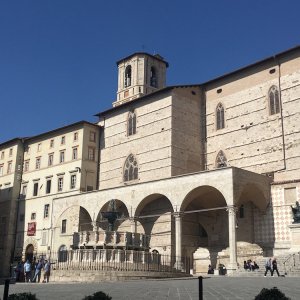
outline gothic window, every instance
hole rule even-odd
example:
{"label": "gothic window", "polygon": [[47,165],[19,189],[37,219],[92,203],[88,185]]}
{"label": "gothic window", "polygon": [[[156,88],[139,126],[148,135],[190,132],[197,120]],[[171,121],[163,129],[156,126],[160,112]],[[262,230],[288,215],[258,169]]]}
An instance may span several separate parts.
{"label": "gothic window", "polygon": [[219,168],[227,167],[227,159],[223,151],[221,150],[220,150],[217,156],[216,161],[216,167]]}
{"label": "gothic window", "polygon": [[127,126],[127,132],[128,136],[133,135],[136,133],[136,114],[133,110],[131,113],[130,111],[128,115]]}
{"label": "gothic window", "polygon": [[[58,262],[66,262],[68,258],[68,253],[66,245],[63,245],[59,247],[58,254]],[[65,221],[67,220],[62,220]]]}
{"label": "gothic window", "polygon": [[124,182],[130,181],[138,179],[138,165],[136,159],[133,154],[130,154],[127,158],[124,167],[124,174],[123,176]]}
{"label": "gothic window", "polygon": [[130,65],[126,67],[125,72],[125,87],[127,87],[131,86],[131,82],[132,76],[131,67]]}
{"label": "gothic window", "polygon": [[279,103],[280,105],[279,96],[279,92],[277,87],[276,86],[272,86],[269,90],[268,97],[269,95],[269,103],[270,111],[270,115],[272,115],[276,114],[280,112],[280,108]]}
{"label": "gothic window", "polygon": [[224,110],[224,108],[222,104],[220,102],[217,106],[216,111],[216,119],[217,127],[216,125],[217,130],[221,129],[225,127]]}
{"label": "gothic window", "polygon": [[156,71],[154,67],[151,67],[150,81],[150,85],[153,87],[157,87],[157,78]]}

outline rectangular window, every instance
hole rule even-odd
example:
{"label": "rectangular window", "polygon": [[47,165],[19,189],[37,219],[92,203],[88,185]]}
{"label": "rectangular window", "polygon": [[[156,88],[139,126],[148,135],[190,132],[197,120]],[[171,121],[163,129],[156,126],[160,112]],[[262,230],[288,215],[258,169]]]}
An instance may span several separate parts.
{"label": "rectangular window", "polygon": [[8,162],[7,174],[10,174],[12,171],[12,162]]}
{"label": "rectangular window", "polygon": [[66,233],[67,220],[65,218],[63,221],[62,219],[61,233]]}
{"label": "rectangular window", "polygon": [[9,156],[12,156],[13,154],[13,148],[10,148],[9,151]]}
{"label": "rectangular window", "polygon": [[48,218],[49,214],[49,207],[50,205],[49,204],[45,204],[44,207],[44,218]]}
{"label": "rectangular window", "polygon": [[95,159],[95,149],[90,147],[88,149],[88,160],[94,161]]}
{"label": "rectangular window", "polygon": [[52,193],[51,192],[51,179],[48,179],[46,182],[46,194]]}
{"label": "rectangular window", "polygon": [[65,161],[65,151],[60,151],[60,158],[59,162],[62,163]]}
{"label": "rectangular window", "polygon": [[0,176],[4,175],[3,174],[3,165],[0,165]]}
{"label": "rectangular window", "polygon": [[71,189],[75,189],[76,185],[76,174],[72,174],[74,175],[71,175],[71,183],[70,187]]}
{"label": "rectangular window", "polygon": [[65,136],[62,136],[61,139],[61,145],[64,145],[65,143]]}
{"label": "rectangular window", "polygon": [[35,182],[34,185],[33,192],[33,196],[37,196],[38,194],[38,186],[39,186],[38,182]]}
{"label": "rectangular window", "polygon": [[6,152],[2,151],[1,154],[1,159],[4,159],[4,153]]}
{"label": "rectangular window", "polygon": [[23,185],[22,187],[22,191],[21,196],[24,198],[22,199],[26,198],[27,190],[27,185]]}
{"label": "rectangular window", "polygon": [[59,177],[58,180],[58,190],[59,192],[63,190],[63,177]]}
{"label": "rectangular window", "polygon": [[72,159],[75,160],[78,158],[78,148],[76,147],[77,148],[73,148],[72,153]]}
{"label": "rectangular window", "polygon": [[42,238],[41,245],[47,245],[47,231],[43,231],[42,234]]}
{"label": "rectangular window", "polygon": [[50,142],[50,148],[53,148],[54,146],[54,139],[51,139]]}
{"label": "rectangular window", "polygon": [[37,150],[38,152],[41,151],[41,143],[38,143],[38,147]]}
{"label": "rectangular window", "polygon": [[41,163],[41,158],[39,157],[37,158],[36,159],[36,166],[35,167],[36,169],[40,169]]}
{"label": "rectangular window", "polygon": [[53,164],[53,153],[52,153],[48,155],[48,166],[52,166]]}
{"label": "rectangular window", "polygon": [[24,163],[24,172],[28,172],[29,170],[29,160],[26,160]]}
{"label": "rectangular window", "polygon": [[74,141],[78,141],[78,132],[75,132],[74,135]]}
{"label": "rectangular window", "polygon": [[89,139],[91,142],[95,142],[96,140],[96,132],[92,131],[90,131],[90,134]]}
{"label": "rectangular window", "polygon": [[284,196],[285,204],[292,205],[294,205],[296,203],[297,199],[297,194],[296,187],[292,187],[290,188],[285,188],[284,191]]}
{"label": "rectangular window", "polygon": [[34,212],[32,213],[31,214],[31,220],[35,220],[36,218],[36,213]]}

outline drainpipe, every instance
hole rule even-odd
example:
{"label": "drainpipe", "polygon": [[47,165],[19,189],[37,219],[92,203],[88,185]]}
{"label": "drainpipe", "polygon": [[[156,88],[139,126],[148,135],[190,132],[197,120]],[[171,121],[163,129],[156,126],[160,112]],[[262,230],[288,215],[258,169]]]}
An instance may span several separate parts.
{"label": "drainpipe", "polygon": [[50,241],[50,248],[49,259],[51,258],[51,254],[53,250],[53,230],[54,232],[53,223],[53,210],[54,202],[55,198],[52,198],[51,213],[51,219],[50,228],[51,232]]}

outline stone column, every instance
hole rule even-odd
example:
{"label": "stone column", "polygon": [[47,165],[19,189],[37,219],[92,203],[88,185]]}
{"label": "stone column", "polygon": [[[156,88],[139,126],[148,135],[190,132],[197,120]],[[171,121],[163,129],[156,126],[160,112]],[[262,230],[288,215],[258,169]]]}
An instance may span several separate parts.
{"label": "stone column", "polygon": [[137,223],[136,219],[132,217],[133,218],[130,218],[131,227],[131,231],[132,233],[136,233],[137,231]]}
{"label": "stone column", "polygon": [[182,269],[182,246],[182,215],[178,212],[177,211],[174,215],[175,221],[175,237],[176,245],[175,243],[176,255],[176,260],[175,265],[174,267],[178,269]]}
{"label": "stone column", "polygon": [[228,206],[227,211],[228,211],[228,215],[229,235],[229,265],[225,267],[228,269],[228,273],[230,273],[234,272],[237,268],[237,249],[236,230],[236,207],[232,206]]}

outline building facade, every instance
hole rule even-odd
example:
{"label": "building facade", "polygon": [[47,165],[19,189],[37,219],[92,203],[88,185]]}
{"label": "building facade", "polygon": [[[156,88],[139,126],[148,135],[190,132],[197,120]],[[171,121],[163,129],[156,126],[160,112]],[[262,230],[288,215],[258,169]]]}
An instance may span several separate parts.
{"label": "building facade", "polygon": [[[19,144],[20,151],[14,150],[14,159],[4,158],[0,163],[0,181],[2,190],[9,182],[15,191],[14,196],[0,198],[16,204],[8,211],[17,211],[18,219],[11,235],[16,244],[9,246],[15,257],[33,255],[38,252],[63,251],[70,249],[99,249],[128,247],[174,256],[178,267],[182,256],[190,257],[193,262],[193,272],[199,273],[207,270],[207,264],[225,263],[228,270],[234,271],[245,258],[274,254],[278,255],[300,250],[300,243],[295,236],[291,206],[300,200],[300,46],[202,84],[179,86],[165,86],[167,62],[159,55],[152,56],[146,53],[136,53],[118,61],[118,83],[117,100],[113,102],[113,108],[97,114],[99,120],[96,125],[84,121],[23,140],[17,139],[0,145],[5,153]],[[110,245],[107,241],[108,225],[103,216],[113,198],[119,215],[114,231],[115,242]],[[139,246],[128,244],[128,236],[141,239]],[[11,161],[13,173],[3,174]]]}

